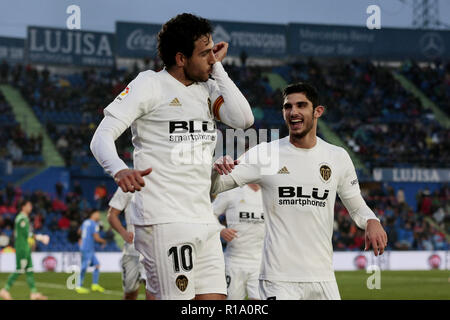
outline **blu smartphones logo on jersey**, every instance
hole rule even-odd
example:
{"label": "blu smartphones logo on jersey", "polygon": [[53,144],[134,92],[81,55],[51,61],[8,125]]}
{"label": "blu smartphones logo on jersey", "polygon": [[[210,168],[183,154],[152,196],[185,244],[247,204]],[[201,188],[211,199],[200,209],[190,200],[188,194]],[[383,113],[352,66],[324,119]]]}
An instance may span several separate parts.
{"label": "blu smartphones logo on jersey", "polygon": [[313,187],[310,192],[307,187],[301,186],[278,186],[279,205],[295,205],[308,206],[325,207],[326,205],[329,192],[327,189],[321,190],[318,188]]}
{"label": "blu smartphones logo on jersey", "polygon": [[174,147],[171,151],[171,159],[173,164],[178,165],[188,164],[201,165],[212,165],[212,159],[217,138],[216,127],[214,122],[210,121],[169,121],[169,142],[174,143]]}
{"label": "blu smartphones logo on jersey", "polygon": [[216,141],[216,127],[213,121],[196,121],[190,120],[192,121],[169,121],[169,141],[172,142],[199,141]]}
{"label": "blu smartphones logo on jersey", "polygon": [[239,213],[239,222],[248,223],[264,223],[264,216],[262,212],[260,215],[259,215],[254,212],[250,212],[242,211],[240,212]]}

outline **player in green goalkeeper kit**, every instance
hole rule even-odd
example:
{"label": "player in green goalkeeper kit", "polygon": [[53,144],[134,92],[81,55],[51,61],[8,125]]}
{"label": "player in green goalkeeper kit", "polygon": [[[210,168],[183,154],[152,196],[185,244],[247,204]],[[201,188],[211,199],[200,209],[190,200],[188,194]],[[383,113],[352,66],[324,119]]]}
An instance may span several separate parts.
{"label": "player in green goalkeeper kit", "polygon": [[36,234],[34,237],[30,229],[30,222],[28,217],[32,210],[32,203],[28,200],[22,200],[19,204],[20,211],[15,218],[14,233],[15,240],[16,260],[16,271],[9,276],[6,286],[0,291],[0,297],[6,300],[12,300],[9,291],[13,284],[20,275],[21,274],[25,273],[27,281],[31,291],[30,298],[32,300],[47,300],[47,297],[38,292],[37,291],[34,280],[33,268],[31,254],[31,249],[28,241],[30,237],[42,242],[47,245],[49,241],[49,235]]}

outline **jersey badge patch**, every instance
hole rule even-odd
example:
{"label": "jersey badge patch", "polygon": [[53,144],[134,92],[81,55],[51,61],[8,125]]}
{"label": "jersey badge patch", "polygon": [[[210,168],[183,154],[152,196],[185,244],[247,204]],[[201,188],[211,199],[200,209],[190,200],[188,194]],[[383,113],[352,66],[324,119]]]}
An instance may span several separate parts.
{"label": "jersey badge patch", "polygon": [[130,85],[126,87],[116,98],[119,102],[123,101],[124,98],[128,95],[131,90],[131,86]]}
{"label": "jersey badge patch", "polygon": [[187,277],[183,275],[179,275],[176,279],[176,285],[180,291],[184,292],[187,288],[188,284],[188,279]]}
{"label": "jersey badge patch", "polygon": [[328,182],[329,181],[331,177],[332,171],[328,164],[322,164],[320,167],[320,175],[322,179],[324,182]]}

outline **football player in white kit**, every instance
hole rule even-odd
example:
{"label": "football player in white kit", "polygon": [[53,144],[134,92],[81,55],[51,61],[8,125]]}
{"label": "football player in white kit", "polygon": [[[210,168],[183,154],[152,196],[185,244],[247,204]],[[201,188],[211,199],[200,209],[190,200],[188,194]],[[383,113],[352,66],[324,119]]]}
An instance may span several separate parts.
{"label": "football player in white kit", "polygon": [[[112,228],[121,235],[124,240],[123,254],[121,259],[122,275],[122,284],[124,292],[124,300],[136,300],[138,296],[140,284],[146,280],[144,267],[140,260],[141,255],[134,247],[134,227],[131,223],[130,218],[130,205],[133,194],[123,192],[119,187],[109,202],[109,208],[107,218]],[[126,230],[117,216],[122,212],[124,212],[126,224]]]}
{"label": "football player in white kit", "polygon": [[228,288],[227,300],[241,300],[247,297],[252,300],[259,300],[258,280],[264,237],[264,219],[262,199],[260,186],[256,184],[248,184],[241,188],[237,188],[220,194],[216,197],[213,203],[214,214],[218,217],[224,213],[227,226],[220,232],[221,236],[227,243],[225,254],[226,279]]}
{"label": "football player in white kit", "polygon": [[325,108],[318,103],[318,94],[315,88],[307,84],[299,83],[288,86],[284,91],[283,114],[290,136],[267,143],[262,143],[252,148],[240,157],[240,164],[221,157],[214,166],[212,194],[250,183],[258,183],[262,189],[266,228],[259,286],[261,299],[340,299],[332,262],[333,253],[332,239],[335,197],[337,193],[353,219],[360,228],[365,229],[366,251],[372,246],[375,255],[382,254],[387,244],[387,236],[378,219],[362,198],[354,166],[347,152],[342,148],[328,143],[316,136],[318,118],[323,114]]}
{"label": "football player in white kit", "polygon": [[[136,192],[131,204],[131,221],[135,226],[135,247],[142,254],[147,276],[146,287],[147,299],[226,299],[225,267],[217,220],[213,213],[210,197],[211,177],[211,168],[217,136],[215,121],[219,120],[231,127],[245,129],[252,125],[254,120],[250,105],[225,71],[221,62],[226,56],[228,44],[224,42],[213,45],[212,28],[208,20],[184,12],[164,24],[158,36],[158,52],[166,68],[159,72],[146,71],[139,74],[127,87],[104,111],[105,116],[96,131],[91,142],[91,149],[97,160],[107,172],[111,174],[124,192]],[[132,133],[134,169],[129,169],[118,156],[114,142],[130,125]]]}

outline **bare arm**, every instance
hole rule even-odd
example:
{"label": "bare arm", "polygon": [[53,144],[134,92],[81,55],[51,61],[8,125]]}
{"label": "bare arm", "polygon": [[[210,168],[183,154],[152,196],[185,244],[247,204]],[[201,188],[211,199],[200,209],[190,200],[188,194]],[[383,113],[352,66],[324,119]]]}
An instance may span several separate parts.
{"label": "bare arm", "polygon": [[94,239],[95,241],[103,244],[104,245],[108,242],[104,239],[100,237],[98,233],[94,233]]}
{"label": "bare arm", "polygon": [[118,217],[118,215],[122,212],[116,208],[110,207],[108,211],[107,218],[108,221],[112,228],[121,235],[121,236],[126,242],[131,244],[133,241],[134,235],[132,232],[128,232],[123,226]]}

